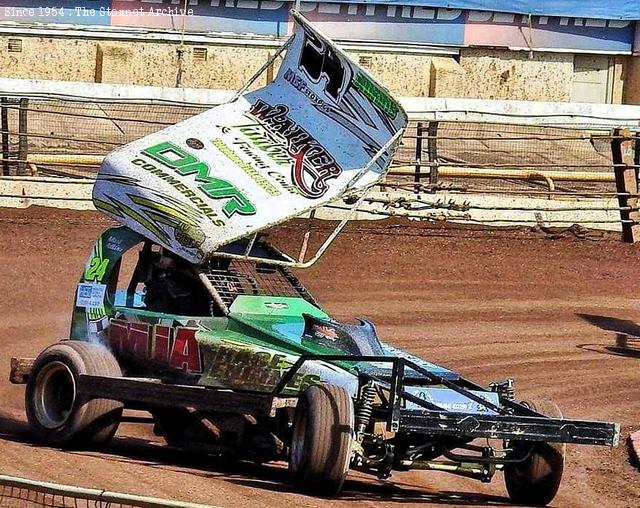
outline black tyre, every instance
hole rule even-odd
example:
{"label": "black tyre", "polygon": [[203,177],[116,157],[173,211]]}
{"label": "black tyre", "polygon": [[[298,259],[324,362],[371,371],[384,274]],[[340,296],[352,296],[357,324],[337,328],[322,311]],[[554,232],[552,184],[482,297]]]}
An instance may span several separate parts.
{"label": "black tyre", "polygon": [[25,406],[27,418],[36,436],[44,442],[57,445],[90,446],[100,446],[109,442],[117,430],[123,409],[121,402],[105,399],[82,400],[78,395],[76,387],[78,376],[82,374],[115,377],[123,376],[120,367],[116,359],[104,346],[81,341],[67,340],[50,346],[41,352],[35,361],[27,382],[25,394]]}
{"label": "black tyre", "polygon": [[[506,489],[512,501],[518,504],[541,506],[549,504],[554,498],[559,488],[563,474],[566,451],[566,443],[536,443],[528,459],[524,462],[506,467],[504,472]],[[556,403],[549,401],[523,401],[524,405],[537,412],[553,418],[562,418],[562,414]],[[530,447],[532,443],[521,443],[513,442],[514,454],[523,454]]]}
{"label": "black tyre", "polygon": [[354,425],[354,409],[353,402],[349,394],[344,388],[333,385],[311,386],[301,394],[295,413],[289,464],[289,472],[294,485],[304,491],[323,496],[333,496],[340,492],[349,468]]}

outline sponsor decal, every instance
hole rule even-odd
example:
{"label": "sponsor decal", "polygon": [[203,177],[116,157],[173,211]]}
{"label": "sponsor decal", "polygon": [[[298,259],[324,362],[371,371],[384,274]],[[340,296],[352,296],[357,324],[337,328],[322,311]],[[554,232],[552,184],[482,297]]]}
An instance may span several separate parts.
{"label": "sponsor decal", "polygon": [[322,325],[314,325],[312,330],[316,337],[322,338],[334,341],[339,338],[338,334],[336,330],[328,326]]}
{"label": "sponsor decal", "polygon": [[[257,354],[269,359],[269,368],[278,372],[279,377],[284,376],[294,364],[286,355],[280,354],[272,354],[268,352],[258,352]],[[321,380],[320,376],[313,374],[306,374],[302,372],[297,372],[292,379],[285,387],[296,390],[304,390],[310,386],[320,384]]]}
{"label": "sponsor decal", "polygon": [[250,158],[255,167],[266,172],[269,177],[274,179],[283,189],[291,194],[302,195],[302,193],[285,174],[273,170],[268,159],[281,166],[286,167],[288,174],[293,162],[281,140],[270,133],[258,122],[251,116],[245,115],[249,123],[238,126],[217,126],[225,134],[234,136],[231,142],[234,150],[243,154]]}
{"label": "sponsor decal", "polygon": [[205,237],[203,230],[199,226],[182,222],[178,224],[175,230],[175,239],[183,246],[187,248],[199,248],[204,243]]}
{"label": "sponsor decal", "polygon": [[291,194],[302,195],[299,189],[290,182],[286,176],[282,174],[275,171],[268,171],[268,175],[276,180],[285,190]]}
{"label": "sponsor decal", "polygon": [[213,199],[226,200],[222,208],[223,213],[230,218],[235,215],[252,215],[256,214],[256,208],[250,200],[229,181],[209,175],[210,166],[182,148],[169,141],[165,141],[144,149],[142,153],[183,176],[196,175],[195,180],[200,183],[199,188],[204,194]]}
{"label": "sponsor decal", "polygon": [[118,253],[122,253],[124,251],[124,247],[122,239],[113,235],[107,236],[106,245],[107,249]]}
{"label": "sponsor decal", "polygon": [[265,302],[264,305],[266,307],[275,310],[284,310],[289,308],[289,304],[282,302]]}
{"label": "sponsor decal", "polygon": [[184,327],[173,327],[137,322],[130,322],[119,319],[111,319],[109,330],[109,343],[113,351],[119,356],[142,360],[153,361],[180,370],[190,373],[203,373],[203,365],[200,347],[195,337],[198,328]]}
{"label": "sponsor decal", "polygon": [[[224,220],[220,219],[218,214],[209,206],[205,200],[196,195],[196,193],[178,179],[154,165],[143,159],[137,158],[132,161],[132,164],[136,165],[165,181],[184,196],[195,206],[197,210],[210,219],[215,226],[225,226]],[[120,216],[121,208],[127,205],[118,205],[117,213],[104,207],[105,210]],[[100,201],[100,205],[109,206],[104,201],[94,199],[94,201]],[[125,209],[126,214],[129,215],[128,210]]]}
{"label": "sponsor decal", "polygon": [[231,148],[226,145],[222,139],[216,137],[212,142],[215,147],[249,176],[262,188],[271,196],[277,196],[281,194],[279,190],[274,186],[265,178],[250,164],[242,160]]}
{"label": "sponsor decal", "polygon": [[312,90],[309,87],[305,79],[297,74],[296,72],[289,68],[285,72],[284,79],[292,85],[296,89],[302,93],[319,109],[329,114],[332,110],[330,106]]}
{"label": "sponsor decal", "polygon": [[[224,339],[219,345],[205,350],[205,354],[207,365],[204,377],[215,381],[224,386],[237,386],[245,389],[262,390],[271,390],[277,383],[294,364],[296,357],[249,347],[246,344]],[[303,390],[313,385],[320,384],[322,380],[319,375],[297,371],[285,388],[293,390]],[[234,366],[242,364],[243,368],[239,369]]]}
{"label": "sponsor decal", "polygon": [[88,283],[79,283],[76,298],[76,307],[83,308],[98,308],[103,306],[106,289],[106,284]]}
{"label": "sponsor decal", "polygon": [[292,163],[292,179],[294,183],[304,196],[313,199],[321,198],[328,191],[328,180],[338,177],[343,171],[330,153],[316,140],[311,135],[288,116],[289,110],[287,106],[282,104],[272,106],[258,99],[248,112],[258,119],[266,130],[282,138],[284,142],[285,153],[282,153],[283,143],[273,143],[272,137],[263,136],[261,140],[259,133],[252,133],[246,128],[240,129],[257,147],[268,153],[271,158],[281,164],[287,159],[287,163]]}
{"label": "sponsor decal", "polygon": [[375,83],[364,74],[358,72],[352,81],[352,85],[373,103],[393,119],[395,119],[398,113],[398,108],[394,100],[389,95],[389,94]]}
{"label": "sponsor decal", "polygon": [[[409,386],[404,389],[421,400],[436,405],[441,408],[448,411],[482,413],[488,413],[492,411],[483,404],[471,400],[460,394],[435,388],[413,387]],[[491,397],[487,397],[485,393],[477,391],[471,391],[476,395],[486,400],[490,403],[495,403]],[[406,408],[417,409],[423,408],[419,405],[409,401]]]}
{"label": "sponsor decal", "polygon": [[195,149],[200,150],[204,148],[204,143],[200,140],[196,138],[188,138],[185,142],[189,147]]}

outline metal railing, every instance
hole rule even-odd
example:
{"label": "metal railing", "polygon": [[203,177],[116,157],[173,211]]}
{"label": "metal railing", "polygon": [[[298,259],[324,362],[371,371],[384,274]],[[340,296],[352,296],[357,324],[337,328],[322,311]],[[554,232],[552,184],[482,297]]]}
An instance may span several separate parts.
{"label": "metal railing", "polygon": [[[571,217],[560,212],[599,206],[600,217],[577,216],[574,222],[586,225],[619,223],[631,227],[637,222],[638,119],[640,115],[634,107],[614,106],[607,108],[589,105],[405,98],[403,102],[412,120],[388,174],[379,187],[380,194],[368,197],[365,204],[372,215],[400,215],[434,219],[464,220],[503,225],[523,223],[521,216],[495,218],[479,212],[511,207],[515,211],[529,208],[521,199],[561,201],[563,206],[535,204],[547,215],[542,222],[548,225],[573,223]],[[32,93],[27,96],[8,94],[0,100],[2,156],[1,176],[66,177],[72,179],[92,179],[107,152],[122,145],[190,117],[211,107],[209,103],[132,99],[121,100],[97,96],[92,84],[85,84],[92,94],[74,97]],[[476,196],[494,197],[477,204],[472,198]],[[524,223],[540,223],[530,214]]]}
{"label": "metal railing", "polygon": [[137,495],[120,493],[97,489],[66,485],[48,482],[38,481],[7,475],[0,475],[0,505],[4,508],[38,508],[42,507],[67,508],[214,508],[213,506]]}

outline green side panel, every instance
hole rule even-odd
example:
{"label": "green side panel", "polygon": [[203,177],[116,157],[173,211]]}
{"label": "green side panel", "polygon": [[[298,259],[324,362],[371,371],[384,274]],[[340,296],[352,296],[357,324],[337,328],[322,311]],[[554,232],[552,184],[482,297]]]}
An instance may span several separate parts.
{"label": "green side panel", "polygon": [[[258,338],[229,330],[200,332],[197,337],[203,354],[205,369],[198,383],[204,386],[264,392],[271,392],[285,374],[294,364],[304,349],[291,343],[276,340],[271,337]],[[321,372],[307,364],[292,378],[285,388],[285,393],[294,394],[311,386],[322,382],[323,376]]]}
{"label": "green side panel", "polygon": [[289,317],[300,317],[304,314],[326,319],[329,317],[326,313],[302,298],[291,297],[263,296],[239,295],[230,308],[230,314],[249,314],[266,315],[280,318]]}
{"label": "green side panel", "polygon": [[[278,297],[241,295],[237,297],[230,309],[229,317],[231,329],[247,334],[253,335],[257,332],[267,335],[270,342],[284,341],[283,347],[290,347],[294,345],[300,346],[304,327],[304,320],[303,315],[307,314],[318,318],[329,319],[328,315],[302,298],[288,297]],[[293,349],[303,351],[299,347]]]}
{"label": "green side panel", "polygon": [[156,324],[161,323],[166,326],[174,327],[179,326],[190,326],[199,328],[197,336],[199,341],[199,334],[207,334],[211,331],[220,330],[225,330],[228,325],[228,319],[224,317],[198,316],[187,316],[151,311],[141,308],[137,308],[121,307],[119,306],[114,308],[115,312],[115,317],[132,322],[138,322],[152,324]]}
{"label": "green side panel", "polygon": [[70,338],[78,340],[93,340],[106,341],[106,331],[109,319],[114,313],[115,293],[122,255],[136,245],[144,241],[144,237],[126,227],[110,228],[102,233],[95,243],[76,289],[75,302],[70,333]]}

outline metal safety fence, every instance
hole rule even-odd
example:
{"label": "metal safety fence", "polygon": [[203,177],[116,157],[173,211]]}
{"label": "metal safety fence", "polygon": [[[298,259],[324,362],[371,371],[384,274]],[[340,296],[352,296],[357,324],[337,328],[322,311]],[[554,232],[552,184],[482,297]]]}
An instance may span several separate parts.
{"label": "metal safety fence", "polygon": [[626,140],[638,142],[637,134],[613,129],[604,130],[595,126],[571,126],[561,127],[460,122],[415,122],[404,137],[404,147],[391,170],[391,176],[404,176],[416,183],[436,184],[441,183],[467,191],[496,191],[520,194],[543,193],[607,194],[615,191],[613,144]]}
{"label": "metal safety fence", "polygon": [[35,175],[90,177],[94,175],[104,155],[124,144],[186,119],[207,109],[203,106],[184,104],[177,104],[89,100],[81,98],[67,99],[28,97],[16,98],[2,97],[0,101],[0,114],[2,141],[2,172],[3,176],[16,175]]}
{"label": "metal safety fence", "polygon": [[[639,224],[637,179],[640,149],[640,128],[623,128],[638,122],[585,115],[553,115],[536,117],[529,104],[520,103],[517,109],[506,114],[486,114],[464,110],[434,111],[426,101],[418,110],[409,112],[411,121],[387,176],[378,188],[380,192],[366,201],[370,214],[456,220],[493,225],[526,224],[552,226],[577,224],[607,228],[623,226],[627,239],[633,238],[633,229]],[[20,176],[92,178],[106,154],[117,147],[202,112],[214,105],[161,100],[129,100],[96,97],[39,95],[0,97],[2,176]]]}
{"label": "metal safety fence", "polygon": [[0,507],[5,508],[162,508],[214,508],[214,506],[135,495],[47,482],[36,481],[18,477],[4,475],[0,475]]}

